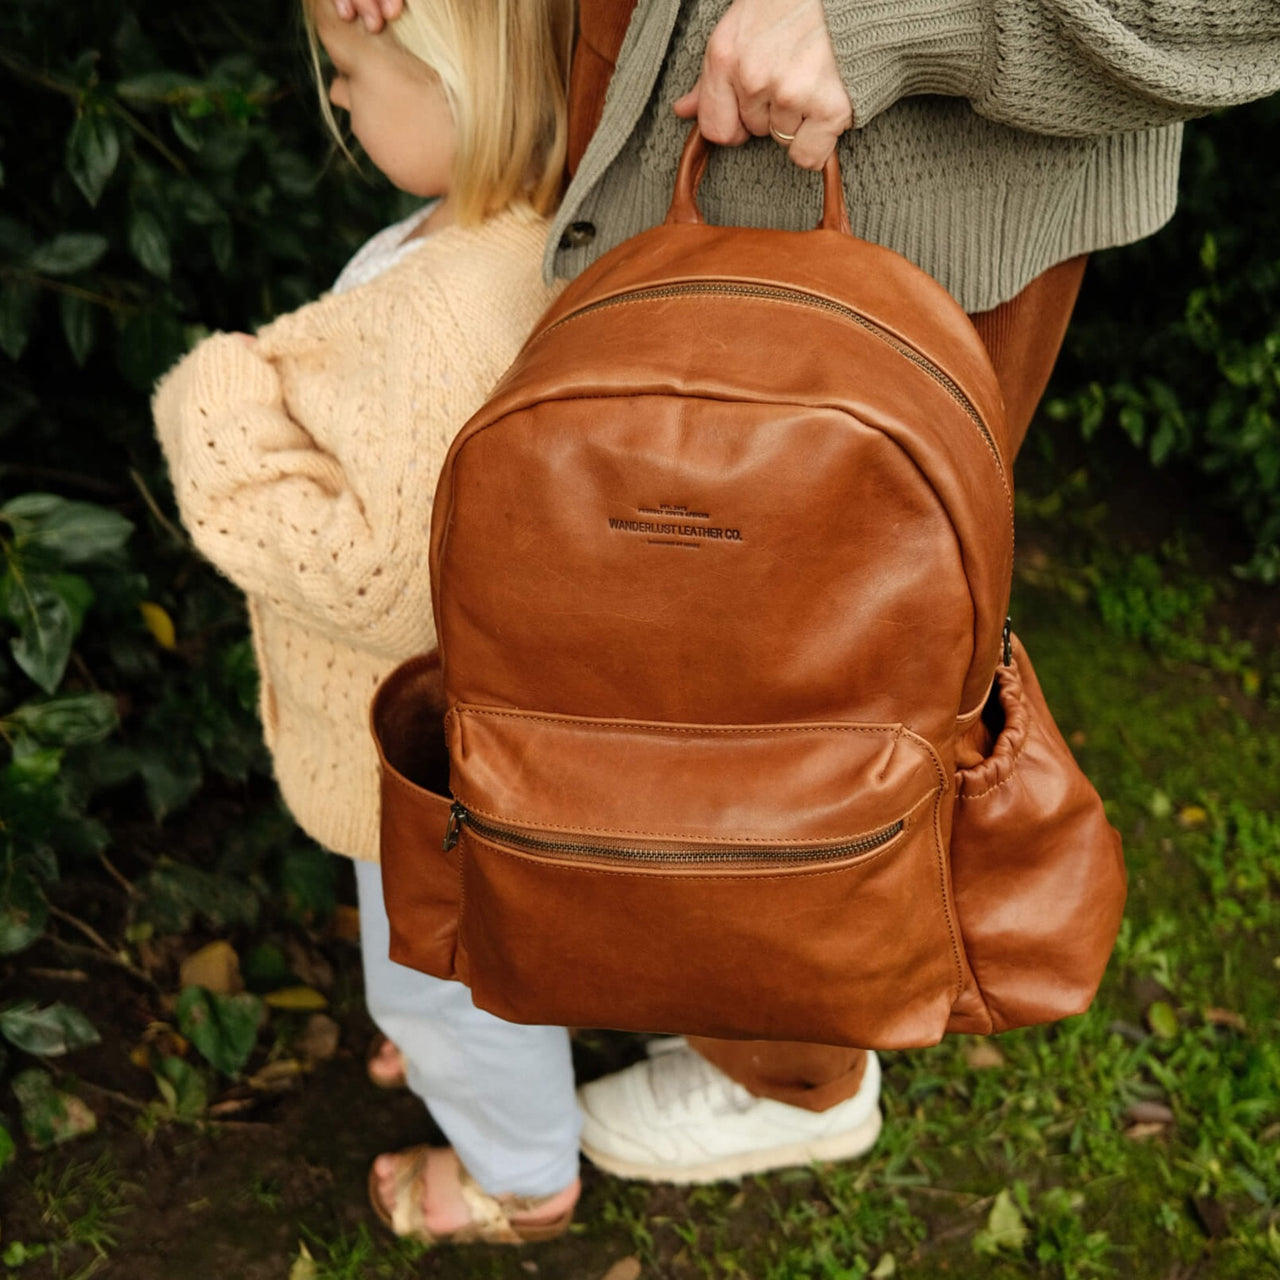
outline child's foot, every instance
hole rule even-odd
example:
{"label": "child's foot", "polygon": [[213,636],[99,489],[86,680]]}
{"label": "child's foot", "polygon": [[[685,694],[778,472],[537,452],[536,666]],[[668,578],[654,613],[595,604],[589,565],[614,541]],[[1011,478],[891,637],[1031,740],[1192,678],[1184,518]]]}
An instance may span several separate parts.
{"label": "child's foot", "polygon": [[568,1228],[581,1189],[578,1179],[561,1191],[545,1197],[490,1196],[469,1176],[452,1149],[421,1146],[377,1157],[369,1173],[369,1192],[372,1205],[379,1218],[397,1235],[428,1243],[444,1241],[458,1242],[519,1243],[553,1238]]}
{"label": "child's foot", "polygon": [[390,1090],[405,1088],[407,1083],[405,1060],[400,1050],[390,1039],[383,1035],[377,1035],[372,1042],[366,1060],[367,1078],[377,1087]]}

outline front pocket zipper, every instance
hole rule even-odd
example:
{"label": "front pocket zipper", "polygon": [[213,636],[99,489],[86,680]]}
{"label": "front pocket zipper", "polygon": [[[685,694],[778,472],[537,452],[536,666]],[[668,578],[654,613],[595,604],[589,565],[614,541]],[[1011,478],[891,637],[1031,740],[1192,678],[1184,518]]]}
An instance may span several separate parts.
{"label": "front pocket zipper", "polygon": [[643,848],[548,839],[510,828],[493,826],[480,820],[458,801],[453,803],[443,845],[446,852],[455,848],[464,823],[485,838],[533,852],[634,862],[677,864],[701,864],[832,861],[875,850],[888,843],[903,831],[905,823],[902,819],[875,833],[836,845],[796,846],[702,846],[679,844],[668,847],[657,845]]}
{"label": "front pocket zipper", "polygon": [[706,280],[640,288],[588,304],[562,317],[544,332],[549,333],[569,322],[596,311],[641,300],[697,296],[756,297],[817,308],[840,316],[860,326],[917,366],[942,387],[977,427],[1003,479],[1006,469],[998,448],[981,415],[968,397],[950,376],[925,356],[902,341],[882,325],[852,308],[828,298],[790,287],[759,285],[748,282]]}

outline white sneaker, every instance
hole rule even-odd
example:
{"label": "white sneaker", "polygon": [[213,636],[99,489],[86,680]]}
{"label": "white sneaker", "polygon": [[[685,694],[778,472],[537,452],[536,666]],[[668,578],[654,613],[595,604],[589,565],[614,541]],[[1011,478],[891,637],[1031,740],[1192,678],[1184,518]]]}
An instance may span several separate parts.
{"label": "white sneaker", "polygon": [[581,1149],[598,1168],[623,1178],[684,1184],[705,1183],[796,1165],[852,1158],[873,1147],[883,1122],[879,1106],[880,1070],[876,1054],[868,1052],[866,1071],[856,1095],[821,1113],[754,1096],[678,1039],[654,1042],[647,1060],[582,1086],[577,1093],[583,1116]]}

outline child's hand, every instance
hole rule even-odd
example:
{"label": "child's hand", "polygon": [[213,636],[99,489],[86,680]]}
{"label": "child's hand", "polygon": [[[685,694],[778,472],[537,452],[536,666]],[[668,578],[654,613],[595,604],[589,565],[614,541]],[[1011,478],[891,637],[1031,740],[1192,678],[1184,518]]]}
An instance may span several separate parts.
{"label": "child's hand", "polygon": [[402,0],[333,0],[338,16],[346,22],[359,17],[369,31],[374,32],[381,30],[385,23],[395,20],[403,10]]}

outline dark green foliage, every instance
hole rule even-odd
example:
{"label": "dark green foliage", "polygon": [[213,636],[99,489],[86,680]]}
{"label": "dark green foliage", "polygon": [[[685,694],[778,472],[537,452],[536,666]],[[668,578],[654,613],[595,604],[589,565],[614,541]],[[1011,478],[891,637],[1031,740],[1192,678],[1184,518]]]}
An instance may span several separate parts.
{"label": "dark green foliage", "polygon": [[[202,333],[214,327],[247,330],[321,292],[354,246],[398,207],[393,192],[331,158],[332,148],[319,123],[296,10],[241,1],[184,8],[158,2],[31,0],[0,11],[0,180],[6,192],[0,223],[0,436],[0,730],[8,749],[0,760],[0,951],[20,950],[41,934],[47,918],[44,899],[68,857],[102,851],[108,834],[91,816],[97,797],[133,785],[157,820],[187,804],[213,775],[242,784],[269,771],[254,712],[255,676],[239,596],[194,556],[176,524],[151,426],[148,399],[153,381]],[[184,929],[197,896],[208,919],[245,920],[257,909],[248,867],[239,867],[239,896],[181,880],[215,872],[163,864],[150,871],[139,918]],[[299,865],[283,877],[299,911],[324,910],[333,890]]]}
{"label": "dark green foliage", "polygon": [[1280,144],[1280,98],[1271,98],[1187,126],[1179,213],[1165,230],[1141,245],[1095,256],[1048,407],[1049,416],[1076,424],[1095,458],[1113,456],[1129,442],[1157,466],[1180,464],[1200,473],[1198,502],[1233,513],[1253,546],[1245,572],[1266,582],[1280,582],[1280,170],[1260,160]]}
{"label": "dark green foliage", "polygon": [[263,1007],[259,997],[247,993],[221,996],[197,986],[184,988],[179,998],[176,1011],[178,1026],[210,1064],[228,1075],[235,1075],[247,1060],[255,1045]]}
{"label": "dark green foliage", "polygon": [[[134,940],[192,928],[247,929],[257,921],[266,895],[297,921],[320,921],[333,906],[333,868],[280,817],[252,823],[225,849],[129,862],[133,850],[112,847],[119,818],[162,821],[210,786],[253,788],[265,800],[270,769],[256,717],[256,679],[240,595],[196,556],[179,528],[151,425],[149,394],[156,377],[210,329],[249,330],[321,293],[355,246],[402,207],[395,192],[339,160],[319,121],[297,8],[232,0],[208,6],[175,6],[164,0],[25,0],[0,9],[0,638],[0,956],[29,948],[58,923],[56,904],[65,881],[101,854],[124,859],[134,895],[114,927]],[[7,1070],[26,1092],[17,1100],[27,1132],[43,1144],[62,1134],[64,1098],[26,1058],[88,1043],[95,1031],[74,1009],[25,1003],[0,1008],[0,1034],[13,1048]],[[187,993],[179,1013],[203,1056],[226,1073],[240,1069],[257,1035],[258,1001]],[[188,1065],[165,1058],[156,1084],[175,1116],[202,1111],[204,1085]],[[0,1125],[0,1166],[10,1158],[9,1130]]]}

